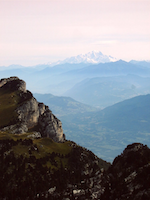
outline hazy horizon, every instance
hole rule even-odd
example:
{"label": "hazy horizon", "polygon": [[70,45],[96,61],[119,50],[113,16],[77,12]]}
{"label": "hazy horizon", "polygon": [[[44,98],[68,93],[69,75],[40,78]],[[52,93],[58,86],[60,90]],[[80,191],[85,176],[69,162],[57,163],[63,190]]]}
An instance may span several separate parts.
{"label": "hazy horizon", "polygon": [[60,0],[19,0],[0,0],[0,11],[1,15],[0,22],[1,29],[0,36],[0,66],[7,66],[13,64],[17,64],[25,66],[31,66],[39,64],[55,62],[59,60],[63,60],[69,57],[87,53],[94,50],[100,51],[105,55],[110,55],[113,57],[127,61],[133,60],[150,60],[150,26],[148,26],[150,17],[150,0],[113,0],[115,1],[107,0]]}

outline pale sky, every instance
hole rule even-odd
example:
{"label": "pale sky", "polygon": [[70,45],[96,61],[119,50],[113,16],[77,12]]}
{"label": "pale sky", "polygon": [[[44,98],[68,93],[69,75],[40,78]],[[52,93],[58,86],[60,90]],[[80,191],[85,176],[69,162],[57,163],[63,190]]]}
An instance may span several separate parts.
{"label": "pale sky", "polygon": [[139,60],[150,60],[150,0],[23,0],[0,0],[0,66],[7,66],[11,64],[20,64],[26,66],[52,62],[80,54],[84,54],[94,50],[99,51],[106,55],[110,55],[114,57],[128,61],[132,59]]}

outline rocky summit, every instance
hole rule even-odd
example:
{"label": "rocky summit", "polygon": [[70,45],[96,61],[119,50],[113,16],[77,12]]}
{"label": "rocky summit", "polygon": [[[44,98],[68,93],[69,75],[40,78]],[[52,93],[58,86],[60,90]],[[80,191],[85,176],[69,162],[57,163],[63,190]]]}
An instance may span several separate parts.
{"label": "rocky summit", "polygon": [[[65,138],[65,135],[63,134],[62,125],[61,121],[56,118],[49,109],[47,105],[46,107],[43,103],[36,102],[38,101],[33,97],[32,93],[27,90],[26,89],[26,83],[22,80],[16,77],[11,77],[9,78],[0,80],[0,90],[3,94],[4,97],[6,93],[7,98],[9,98],[9,107],[6,112],[11,112],[12,108],[16,107],[17,108],[13,110],[13,121],[12,118],[8,124],[0,124],[1,130],[6,131],[8,131],[12,133],[19,134],[28,132],[28,130],[33,129],[34,129],[39,132],[40,132],[42,137],[48,137],[53,139],[54,141],[59,142],[64,142]],[[3,101],[0,106],[1,106],[1,109],[6,106],[6,101]]]}
{"label": "rocky summit", "polygon": [[125,199],[134,200],[146,200],[150,199],[150,150],[147,146],[140,143],[133,143],[135,144],[128,145],[126,149],[124,150],[122,154],[115,158],[112,164],[107,172],[103,178],[102,183],[102,184],[105,189],[104,193],[102,194],[100,199],[103,200],[116,199],[127,200]]}
{"label": "rocky summit", "polygon": [[150,199],[150,150],[147,146],[140,143],[136,143],[128,145],[121,155],[117,156],[111,164],[99,158],[90,151],[78,145],[72,141],[68,141],[65,137],[63,133],[61,121],[51,112],[47,106],[39,102],[33,97],[32,93],[26,90],[26,83],[22,80],[16,77],[11,77],[0,80],[0,200],[28,200],[33,199],[68,200],[146,200]]}

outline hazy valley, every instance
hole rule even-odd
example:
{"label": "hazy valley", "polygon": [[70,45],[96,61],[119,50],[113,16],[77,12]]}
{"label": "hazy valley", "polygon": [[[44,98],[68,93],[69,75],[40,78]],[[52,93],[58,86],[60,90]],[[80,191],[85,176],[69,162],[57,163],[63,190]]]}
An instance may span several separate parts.
{"label": "hazy valley", "polygon": [[[54,97],[50,99],[51,95],[33,94],[37,99],[47,104],[53,111],[53,113],[61,119],[64,131],[67,137],[71,140],[71,139],[81,145],[93,151],[97,155],[105,160],[112,162],[115,156],[121,153],[127,144],[135,142],[141,142],[150,146],[150,113],[148,108],[150,107],[150,95],[143,95],[132,98],[116,104],[99,111],[93,111],[91,107],[86,107],[86,105],[80,104],[77,102],[75,102],[70,99],[64,103],[64,97]],[[86,109],[81,110],[81,106]],[[55,98],[55,104],[53,103]],[[47,98],[49,100],[47,103]],[[63,111],[66,110],[66,112]]]}
{"label": "hazy valley", "polygon": [[[142,142],[149,145],[149,136],[150,132],[149,123],[149,113],[147,109],[149,106],[147,99],[150,92],[150,63],[145,61],[141,62],[135,61],[127,62],[120,60],[120,61],[101,63],[75,63],[75,58],[71,58],[70,63],[57,63],[53,66],[49,65],[40,65],[32,67],[15,66],[5,67],[1,68],[0,74],[0,78],[13,76],[17,76],[26,81],[28,89],[33,92],[39,102],[44,102],[52,111],[55,115],[61,119],[64,131],[68,138],[91,150],[100,157],[108,161],[113,161],[114,157],[120,153],[124,149],[126,145],[132,142]],[[127,103],[131,101],[131,105],[129,107]],[[139,99],[140,104],[137,104],[137,99]],[[142,97],[139,95],[147,95]],[[145,112],[145,116],[141,114]],[[137,96],[137,98],[132,98]],[[128,99],[128,101],[123,101]]]}

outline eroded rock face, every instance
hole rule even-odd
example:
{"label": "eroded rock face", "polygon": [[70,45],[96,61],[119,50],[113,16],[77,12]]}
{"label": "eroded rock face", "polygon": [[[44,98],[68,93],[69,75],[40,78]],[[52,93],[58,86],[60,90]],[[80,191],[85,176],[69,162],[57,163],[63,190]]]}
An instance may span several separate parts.
{"label": "eroded rock face", "polygon": [[49,137],[53,139],[54,141],[59,142],[63,142],[65,138],[63,132],[62,128],[62,124],[60,120],[57,119],[55,115],[53,115],[51,111],[50,111],[47,107],[45,111],[41,116],[40,114],[39,120],[39,124],[41,131],[43,137]]}
{"label": "eroded rock face", "polygon": [[53,139],[54,141],[59,142],[63,142],[65,139],[62,128],[62,124],[61,121],[56,118],[49,109],[47,105],[46,107],[43,103],[36,102],[38,101],[33,97],[32,93],[26,90],[26,83],[22,80],[16,77],[11,77],[9,78],[0,80],[0,87],[2,87],[13,91],[16,90],[21,92],[17,94],[21,97],[21,101],[19,105],[17,105],[16,114],[17,112],[17,123],[10,126],[4,127],[3,130],[18,134],[24,133],[28,131],[28,130],[37,126],[42,137],[48,137]]}
{"label": "eroded rock face", "polygon": [[[27,101],[17,108],[16,113],[17,111],[19,121],[22,122],[23,122],[27,125],[28,129],[32,128],[37,125],[39,118],[39,117],[41,113],[41,109],[39,109],[39,104],[36,100],[35,98],[31,98],[31,99]],[[43,106],[43,113],[45,109],[45,106]]]}
{"label": "eroded rock face", "polygon": [[14,90],[18,90],[24,92],[26,92],[26,82],[22,80],[17,77],[12,77],[8,78],[5,78],[0,80],[0,87],[6,86],[4,87]]}
{"label": "eroded rock face", "polygon": [[140,143],[134,143],[132,144],[127,146],[121,155],[115,158],[113,163],[106,174],[104,176],[101,182],[101,184],[104,188],[104,192],[100,195],[100,200],[119,199],[124,200],[128,199],[137,200],[143,200],[150,199],[150,187],[149,189],[150,178],[149,174],[150,170],[150,150],[147,146]]}

